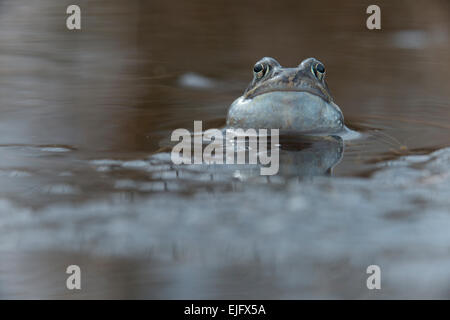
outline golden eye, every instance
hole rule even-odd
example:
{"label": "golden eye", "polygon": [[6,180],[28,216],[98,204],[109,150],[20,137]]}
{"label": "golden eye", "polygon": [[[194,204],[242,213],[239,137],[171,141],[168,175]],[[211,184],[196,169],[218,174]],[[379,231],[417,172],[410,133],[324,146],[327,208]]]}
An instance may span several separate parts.
{"label": "golden eye", "polygon": [[255,75],[258,79],[263,77],[266,71],[266,68],[262,65],[264,64],[259,63],[255,65],[253,70]]}
{"label": "golden eye", "polygon": [[325,74],[325,68],[323,64],[319,63],[312,67],[312,72],[318,80],[322,80],[324,78]]}

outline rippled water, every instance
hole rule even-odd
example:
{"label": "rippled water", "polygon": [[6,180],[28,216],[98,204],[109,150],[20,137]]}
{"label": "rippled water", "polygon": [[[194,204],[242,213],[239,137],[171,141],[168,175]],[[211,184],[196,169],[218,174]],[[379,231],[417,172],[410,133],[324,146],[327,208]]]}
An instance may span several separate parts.
{"label": "rippled water", "polygon": [[[345,4],[328,1],[291,1],[274,6],[267,2],[248,2],[235,7],[226,1],[205,2],[77,1],[82,9],[82,31],[65,30],[65,9],[70,2],[8,0],[0,2],[0,235],[0,298],[376,298],[450,298],[450,149],[450,115],[449,6],[447,1],[378,1],[382,11],[382,31],[370,31],[365,28],[365,2],[347,0]],[[343,141],[289,136],[281,141],[280,175],[263,178],[255,166],[176,166],[170,161],[169,136],[177,128],[193,129],[193,120],[202,120],[205,128],[223,128],[228,105],[244,91],[250,79],[253,64],[263,56],[273,56],[284,66],[293,66],[311,55],[326,63],[329,87],[350,128],[363,134],[359,139]],[[82,291],[75,292],[65,289],[66,266],[78,263],[83,271]],[[382,291],[366,289],[366,268],[373,263],[382,268]]]}

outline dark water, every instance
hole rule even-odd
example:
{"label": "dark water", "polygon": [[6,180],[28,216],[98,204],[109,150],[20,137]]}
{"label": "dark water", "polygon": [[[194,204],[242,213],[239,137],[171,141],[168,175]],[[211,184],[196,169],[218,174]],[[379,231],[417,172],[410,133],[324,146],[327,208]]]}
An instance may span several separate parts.
{"label": "dark water", "polygon": [[[450,298],[450,150],[450,80],[449,1],[377,1],[382,10],[382,30],[370,31],[365,28],[365,10],[371,1],[289,1],[275,5],[267,0],[233,4],[228,1],[77,1],[82,10],[82,31],[68,31],[65,27],[65,9],[72,2],[5,0],[0,2],[0,293],[1,298],[395,298]],[[290,175],[266,178],[255,176],[252,168],[239,170],[204,166],[173,167],[166,152],[171,131],[177,128],[193,129],[193,120],[203,120],[204,129],[224,127],[228,105],[241,94],[251,79],[252,65],[263,56],[274,56],[283,66],[293,66],[312,55],[326,64],[328,84],[348,126],[362,134],[362,138],[344,142],[343,146],[327,142],[309,144],[301,153],[295,152],[303,142],[292,139],[283,143],[287,153],[280,169]],[[83,290],[74,293],[65,289],[65,267],[77,263],[83,270]],[[371,264],[380,265],[383,275],[381,292],[366,289],[366,267]]]}

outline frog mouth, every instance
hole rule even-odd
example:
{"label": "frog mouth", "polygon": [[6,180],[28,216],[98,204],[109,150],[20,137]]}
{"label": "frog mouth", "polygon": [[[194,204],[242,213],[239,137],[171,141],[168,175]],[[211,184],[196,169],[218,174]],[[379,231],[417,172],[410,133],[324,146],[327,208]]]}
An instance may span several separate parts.
{"label": "frog mouth", "polygon": [[257,96],[270,93],[281,92],[304,93],[308,93],[321,98],[327,102],[329,103],[333,101],[332,100],[330,96],[326,93],[322,92],[318,92],[315,90],[309,90],[305,88],[300,89],[288,88],[280,88],[278,89],[271,89],[262,91],[248,96],[249,97],[246,98],[251,99]]}
{"label": "frog mouth", "polygon": [[296,84],[291,82],[282,85],[278,84],[274,85],[257,87],[245,93],[244,96],[247,99],[251,99],[257,96],[269,93],[278,92],[305,92],[317,96],[321,98],[328,103],[330,103],[334,100],[332,98],[325,88],[319,86],[313,85],[313,82],[303,80]]}

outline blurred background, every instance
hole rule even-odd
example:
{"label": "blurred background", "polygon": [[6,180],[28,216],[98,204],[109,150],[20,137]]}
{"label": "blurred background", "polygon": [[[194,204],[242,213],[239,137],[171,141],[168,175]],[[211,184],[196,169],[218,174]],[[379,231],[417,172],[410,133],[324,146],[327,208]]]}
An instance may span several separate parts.
{"label": "blurred background", "polygon": [[[102,0],[52,1],[0,0],[0,298],[409,298],[450,297],[450,202],[449,154],[450,120],[450,4],[447,0],[419,1],[255,1],[186,1]],[[294,179],[274,176],[270,184],[235,176],[236,172],[211,172],[209,168],[175,171],[163,150],[174,128],[192,128],[194,120],[203,120],[204,129],[224,127],[229,104],[242,94],[251,79],[253,64],[265,55],[274,57],[284,66],[295,66],[310,56],[325,63],[330,91],[343,112],[347,126],[363,134],[363,138],[346,142],[343,150],[321,145],[301,152],[294,165],[302,172]],[[73,292],[65,289],[65,267],[77,263],[85,273],[82,291]],[[365,268],[370,264],[382,265],[384,291],[372,292],[365,287]],[[69,32],[66,27],[66,9],[71,3],[81,6],[82,30]],[[381,30],[366,29],[366,9],[371,3],[381,7]],[[339,152],[331,164],[327,152]],[[332,166],[333,176],[324,174]]]}

